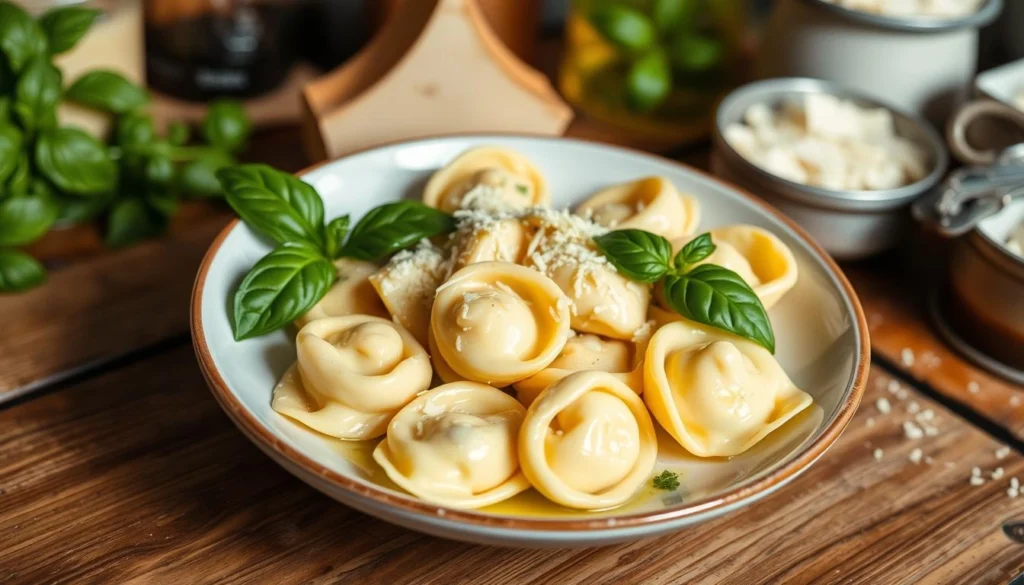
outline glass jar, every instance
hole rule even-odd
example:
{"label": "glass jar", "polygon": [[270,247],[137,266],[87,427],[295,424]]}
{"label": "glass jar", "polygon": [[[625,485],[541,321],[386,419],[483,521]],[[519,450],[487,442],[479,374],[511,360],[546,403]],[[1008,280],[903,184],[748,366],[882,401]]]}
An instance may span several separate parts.
{"label": "glass jar", "polygon": [[747,0],[573,0],[566,24],[566,46],[559,78],[560,89],[566,98],[584,113],[634,140],[665,148],[707,136],[716,104],[723,95],[742,81],[745,71],[742,47],[748,18]]}

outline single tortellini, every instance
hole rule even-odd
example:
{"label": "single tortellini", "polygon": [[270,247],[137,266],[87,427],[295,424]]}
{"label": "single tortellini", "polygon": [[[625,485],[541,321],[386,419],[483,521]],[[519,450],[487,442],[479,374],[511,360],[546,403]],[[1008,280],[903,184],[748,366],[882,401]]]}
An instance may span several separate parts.
{"label": "single tortellini", "polygon": [[[699,264],[710,263],[720,265],[737,273],[755,291],[765,308],[769,308],[775,304],[796,284],[798,277],[797,262],[791,250],[778,238],[767,230],[749,225],[733,225],[712,229],[710,233],[717,250]],[[690,239],[678,239],[673,244],[674,252],[678,252]]]}
{"label": "single tortellini", "polygon": [[389,320],[367,315],[349,315],[315,320],[301,329],[296,339],[297,363],[282,379],[274,390],[272,404],[274,410],[323,434],[343,439],[362,440],[378,437],[384,433],[388,422],[397,411],[431,385],[432,372],[428,355],[419,343],[400,325]]}
{"label": "single tortellini", "polygon": [[514,217],[483,222],[483,226],[471,224],[455,233],[455,259],[454,268],[457,270],[474,263],[497,261],[519,264],[523,261],[530,240],[531,230],[527,225]]}
{"label": "single tortellini", "polygon": [[388,312],[368,278],[377,271],[378,267],[372,263],[348,258],[340,258],[334,261],[338,278],[322,299],[315,304],[310,310],[295,321],[295,326],[300,329],[310,322],[317,319],[354,314],[362,314],[387,317]]}
{"label": "single tortellini", "polygon": [[449,213],[464,207],[483,209],[503,208],[508,209],[521,209],[537,205],[548,205],[550,201],[546,182],[537,168],[523,156],[508,149],[493,147],[479,147],[465,152],[433,175],[426,185],[423,196],[423,203]]}
{"label": "single tortellini", "polygon": [[454,371],[447,363],[441,355],[432,331],[428,331],[428,348],[435,375],[444,383],[451,383],[461,381],[465,381],[465,378]]}
{"label": "single tortellini", "polygon": [[533,375],[548,366],[562,350],[569,335],[570,319],[568,301],[554,282],[539,272],[515,264],[500,262],[484,262],[470,265],[458,271],[438,289],[431,313],[431,328],[440,358],[456,373],[466,379],[502,387]]}
{"label": "single tortellini", "polygon": [[812,398],[796,387],[770,353],[757,344],[722,331],[680,318],[661,327],[653,336],[647,349],[644,364],[645,390],[643,398],[652,413],[664,429],[692,454],[701,457],[727,457],[743,453],[812,403]]}
{"label": "single tortellini", "polygon": [[430,312],[436,288],[443,282],[449,271],[449,262],[444,252],[425,240],[414,249],[399,252],[384,266],[370,276],[369,281],[392,316],[414,335],[422,346],[428,343]]}
{"label": "single tortellini", "polygon": [[597,334],[616,339],[631,340],[639,329],[643,328],[647,320],[647,312],[650,301],[650,290],[647,285],[635,282],[618,273],[609,263],[587,263],[580,265],[563,264],[549,269],[548,274],[569,298],[572,309],[572,328],[578,331]]}
{"label": "single tortellini", "polygon": [[643,393],[643,377],[642,362],[644,345],[635,342],[607,339],[593,334],[580,334],[570,338],[557,358],[546,368],[537,374],[514,384],[518,400],[528,407],[536,397],[549,386],[573,373],[581,371],[598,371],[609,372],[639,394]]}
{"label": "single tortellini", "polygon": [[663,177],[653,176],[607,188],[594,195],[577,207],[576,213],[590,218],[598,224],[615,229],[640,229],[672,239],[693,235],[700,221],[700,207],[696,198],[680,194],[671,182]]}
{"label": "single tortellini", "polygon": [[516,400],[496,388],[475,382],[458,382],[440,386],[421,395],[399,411],[389,423],[386,438],[376,447],[373,456],[391,480],[407,491],[428,502],[458,508],[477,508],[497,503],[528,489],[530,485],[520,468],[517,446],[518,437],[525,410]]}
{"label": "single tortellini", "polygon": [[572,508],[588,510],[611,508],[626,503],[649,479],[657,457],[657,440],[652,420],[641,398],[621,381],[609,373],[590,371],[571,374],[548,388],[529,406],[519,437],[519,458],[524,473],[534,487],[553,502]]}

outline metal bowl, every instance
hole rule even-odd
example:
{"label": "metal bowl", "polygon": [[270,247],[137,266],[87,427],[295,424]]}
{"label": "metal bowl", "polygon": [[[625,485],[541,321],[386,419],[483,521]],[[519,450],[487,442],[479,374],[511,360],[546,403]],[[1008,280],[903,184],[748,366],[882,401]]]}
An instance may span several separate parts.
{"label": "metal bowl", "polygon": [[[923,119],[831,82],[809,78],[777,78],[751,83],[734,90],[719,105],[713,130],[713,146],[712,167],[717,174],[747,188],[773,204],[806,228],[834,256],[841,259],[862,258],[882,251],[897,243],[904,231],[907,217],[906,208],[916,198],[934,188],[943,176],[948,165],[948,156],[941,136]],[[800,184],[777,176],[750,162],[732,148],[724,138],[724,131],[730,124],[741,122],[747,109],[757,103],[776,108],[787,101],[800,101],[808,94],[827,94],[852,101],[862,107],[882,107],[893,113],[896,134],[920,145],[927,151],[930,170],[927,176],[912,184],[893,189],[840,191]]]}
{"label": "metal bowl", "polygon": [[956,18],[925,17],[921,16],[896,17],[866,12],[819,0],[804,0],[849,19],[860,23],[887,29],[914,32],[938,32],[968,28],[978,28],[988,25],[999,16],[1003,7],[1003,0],[989,0],[976,11]]}

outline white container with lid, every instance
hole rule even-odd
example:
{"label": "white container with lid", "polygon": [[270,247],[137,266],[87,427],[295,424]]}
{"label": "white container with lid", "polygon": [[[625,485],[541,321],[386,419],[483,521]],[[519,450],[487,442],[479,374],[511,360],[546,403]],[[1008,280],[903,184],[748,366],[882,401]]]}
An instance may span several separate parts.
{"label": "white container with lid", "polygon": [[830,80],[877,98],[904,110],[924,116],[936,123],[942,123],[953,109],[965,99],[975,73],[980,28],[993,21],[1002,10],[1003,0],[988,0],[977,12],[955,19],[944,19],[931,17],[895,18],[857,11],[819,0],[777,0],[756,65],[757,75],[762,78],[797,76]]}

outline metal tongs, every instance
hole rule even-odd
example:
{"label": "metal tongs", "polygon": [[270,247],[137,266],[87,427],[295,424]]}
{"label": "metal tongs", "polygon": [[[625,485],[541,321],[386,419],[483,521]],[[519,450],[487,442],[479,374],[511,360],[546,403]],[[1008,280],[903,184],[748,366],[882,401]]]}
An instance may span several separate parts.
{"label": "metal tongs", "polygon": [[916,218],[933,224],[942,235],[953,237],[963,235],[972,229],[983,219],[999,212],[1017,197],[1024,197],[1024,142],[1009,147],[1001,152],[994,165],[964,167],[952,172],[936,191],[915,202],[912,212]]}

